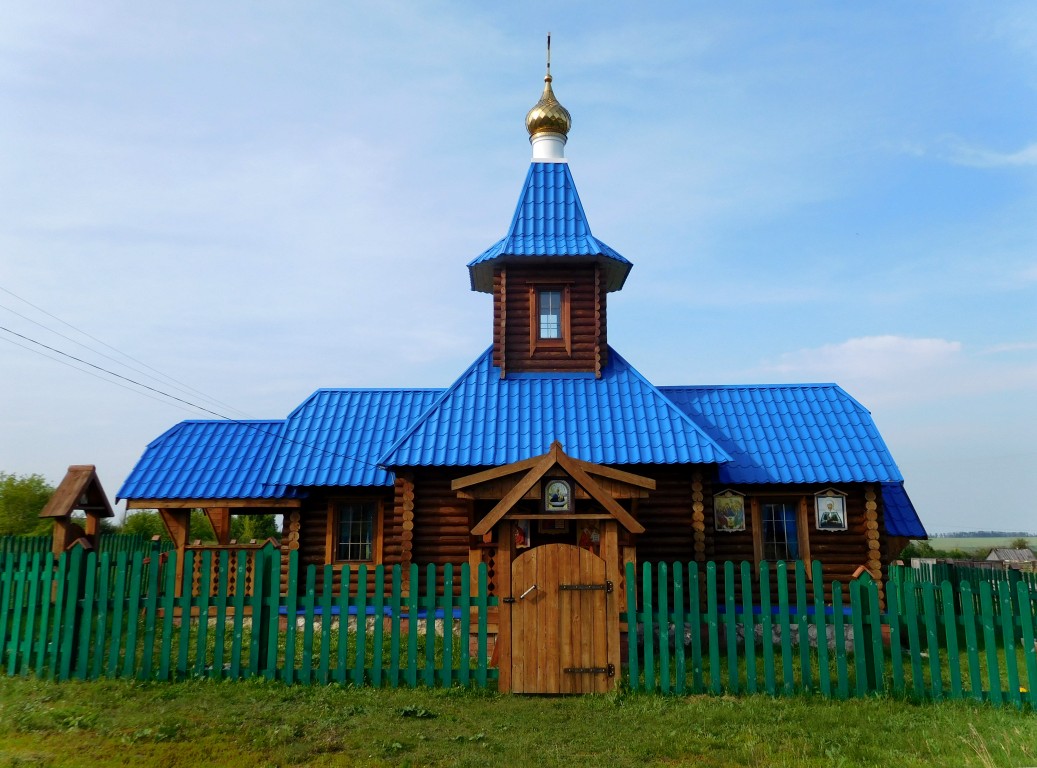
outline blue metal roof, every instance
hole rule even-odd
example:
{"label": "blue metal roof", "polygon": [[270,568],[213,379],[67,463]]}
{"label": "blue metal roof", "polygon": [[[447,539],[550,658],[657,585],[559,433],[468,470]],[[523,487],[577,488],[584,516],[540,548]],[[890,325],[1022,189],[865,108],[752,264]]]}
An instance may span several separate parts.
{"label": "blue metal roof", "polygon": [[272,499],[290,497],[296,495],[285,488],[265,484],[265,465],[283,427],[283,421],[220,421],[188,420],[180,423],[150,443],[116,496],[121,499]]}
{"label": "blue metal roof", "polygon": [[735,459],[719,468],[719,480],[724,483],[794,483],[899,482],[903,479],[868,411],[834,383],[801,385],[659,387],[661,391],[694,420]]}
{"label": "blue metal roof", "polygon": [[443,389],[322,389],[317,391],[292,412],[286,420],[283,438],[270,457],[268,482],[290,486],[392,486],[395,475],[378,466],[378,457],[442,395]]}
{"label": "blue metal roof", "polygon": [[510,374],[502,380],[488,349],[443,395],[441,399],[388,450],[378,463],[388,466],[499,466],[545,453],[556,439],[568,455],[599,464],[673,464],[728,462],[731,456],[613,350],[599,380],[593,374],[551,373]]}
{"label": "blue metal roof", "polygon": [[569,261],[580,258],[599,263],[604,267],[605,284],[608,291],[620,290],[632,266],[630,262],[613,249],[593,236],[567,163],[563,162],[533,162],[530,167],[509,229],[506,236],[468,264],[473,291],[492,292],[494,266],[507,261],[564,257]]}
{"label": "blue metal roof", "polygon": [[882,483],[882,492],[885,528],[890,535],[914,538],[926,538],[927,534],[913,505],[902,483]]}

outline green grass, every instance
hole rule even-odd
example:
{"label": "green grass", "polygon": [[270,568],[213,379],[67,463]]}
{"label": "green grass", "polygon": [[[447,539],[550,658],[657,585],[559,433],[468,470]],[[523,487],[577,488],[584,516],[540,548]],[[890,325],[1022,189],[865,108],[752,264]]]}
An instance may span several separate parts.
{"label": "green grass", "polygon": [[531,765],[862,766],[1037,766],[1037,714],[962,702],[919,705],[886,697],[836,703],[813,697],[669,697],[627,694],[564,698],[511,696],[467,690],[400,690],[200,681],[169,684],[110,681],[55,684],[34,679],[0,677],[0,765],[39,766],[119,765],[205,766],[330,765]]}
{"label": "green grass", "polygon": [[[928,544],[938,551],[945,551],[960,550],[964,552],[978,553],[985,557],[987,552],[992,548],[1009,548],[1018,537],[938,537],[928,539]],[[1028,541],[1031,549],[1037,550],[1037,537],[1029,537]]]}

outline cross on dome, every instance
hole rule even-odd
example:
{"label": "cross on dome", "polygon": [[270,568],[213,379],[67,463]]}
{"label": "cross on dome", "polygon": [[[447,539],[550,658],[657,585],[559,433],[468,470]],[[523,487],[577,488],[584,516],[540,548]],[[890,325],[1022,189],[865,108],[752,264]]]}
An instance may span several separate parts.
{"label": "cross on dome", "polygon": [[564,146],[567,140],[567,136],[572,124],[570,113],[556,98],[551,85],[553,80],[550,70],[550,34],[547,38],[547,70],[544,80],[545,84],[543,92],[539,100],[529,111],[526,116],[526,127],[533,150],[533,161],[564,161]]}

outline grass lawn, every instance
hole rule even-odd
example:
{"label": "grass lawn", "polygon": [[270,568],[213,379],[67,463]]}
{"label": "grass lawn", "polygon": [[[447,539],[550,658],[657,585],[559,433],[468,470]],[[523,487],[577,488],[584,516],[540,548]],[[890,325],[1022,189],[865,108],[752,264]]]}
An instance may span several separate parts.
{"label": "grass lawn", "polygon": [[522,697],[462,690],[391,690],[254,683],[138,683],[118,681],[51,683],[28,678],[0,678],[0,766],[162,765],[167,766],[368,765],[500,765],[893,766],[1037,766],[1037,713],[963,703],[917,704],[887,698],[837,702],[808,697],[673,697],[625,694],[576,698]]}
{"label": "grass lawn", "polygon": [[[964,552],[972,552],[985,557],[988,550],[995,547],[1008,548],[1020,537],[941,537],[931,538],[926,542],[936,550],[945,552],[955,550],[960,550]],[[1031,549],[1037,548],[1037,537],[1027,537]]]}

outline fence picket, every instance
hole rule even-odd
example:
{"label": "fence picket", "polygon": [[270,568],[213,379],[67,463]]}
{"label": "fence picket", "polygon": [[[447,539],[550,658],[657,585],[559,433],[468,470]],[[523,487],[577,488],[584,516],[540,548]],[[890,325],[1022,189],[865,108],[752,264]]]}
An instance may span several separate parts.
{"label": "fence picket", "polygon": [[638,623],[636,573],[635,565],[628,561],[625,565],[626,606],[628,640],[627,645],[627,659],[628,671],[627,676],[631,690],[638,691],[640,684],[640,673],[637,646],[637,631]]}
{"label": "fence picket", "polygon": [[968,582],[962,582],[960,596],[961,596],[962,618],[964,627],[969,675],[969,694],[978,701],[983,700],[983,686],[980,668],[980,661],[977,634],[977,621],[975,615],[975,605],[972,587]]}
{"label": "fence picket", "polygon": [[394,564],[392,568],[390,606],[391,614],[390,648],[390,663],[388,681],[391,688],[399,687],[400,680],[400,664],[401,602],[401,592],[402,570],[399,564]]}
{"label": "fence picket", "polygon": [[460,582],[461,586],[459,606],[460,614],[460,629],[459,634],[460,638],[458,683],[463,686],[467,686],[470,681],[470,644],[471,597],[470,593],[471,583],[470,565],[468,563],[462,563]]}
{"label": "fence picket", "polygon": [[[312,658],[314,642],[315,600],[315,590],[316,568],[313,563],[306,566],[305,583],[305,592],[303,598],[303,637],[301,666],[299,670],[299,681],[304,684],[309,684],[312,679]],[[290,622],[294,628],[289,630],[293,632],[297,621],[297,616],[290,616]],[[285,669],[295,664],[294,656],[291,660],[286,659]]]}
{"label": "fence picket", "polygon": [[344,684],[347,679],[349,668],[348,660],[349,638],[349,613],[351,582],[351,570],[348,564],[342,567],[340,574],[340,592],[338,601],[339,615],[339,633],[334,678],[337,683]]}
{"label": "fence picket", "polygon": [[50,679],[56,679],[59,672],[59,650],[61,646],[64,614],[62,609],[65,602],[65,595],[67,590],[68,566],[69,556],[67,552],[61,554],[58,558],[55,581],[56,585],[54,604],[52,609],[53,621],[51,640],[49,645],[50,671]]}
{"label": "fence picket", "polygon": [[[109,651],[106,675],[110,677],[116,677],[118,673],[118,664],[122,650],[124,619],[126,595],[127,553],[125,550],[117,553],[116,558],[114,591],[112,595],[112,616],[109,637]],[[58,611],[55,610],[55,646],[61,624]],[[55,606],[61,605],[64,586],[64,579],[59,586],[59,598]],[[62,554],[61,564],[66,563],[66,555]],[[187,654],[185,648],[182,657],[186,663]],[[184,624],[189,628],[189,621]],[[59,565],[59,572],[63,570]]]}
{"label": "fence picket", "polygon": [[[1035,617],[1032,610],[1031,597],[1031,588],[1022,578],[1016,586],[1016,592],[1022,640],[1021,644],[1025,654],[1028,685],[1028,700],[1031,707],[1037,710],[1037,643],[1035,643]],[[1037,598],[1037,589],[1032,592]]]}
{"label": "fence picket", "polygon": [[265,639],[266,645],[266,655],[264,675],[267,680],[276,680],[278,675],[278,667],[277,662],[279,645],[278,640],[280,629],[281,567],[280,551],[269,545],[264,546],[266,563],[269,570],[266,583],[267,587]]}
{"label": "fence picket", "polygon": [[[89,658],[90,642],[93,635],[93,620],[96,601],[97,557],[97,551],[92,551],[87,554],[86,567],[86,579],[84,585],[84,594],[79,632],[79,643],[76,662],[75,675],[79,680],[86,680],[89,676],[88,662]],[[41,626],[37,659],[37,676],[42,677],[42,668],[44,660],[43,646],[46,635],[45,627]],[[47,614],[47,600],[43,608],[44,621]],[[146,658],[150,661],[151,657],[149,653]],[[148,649],[152,649],[153,645],[147,645]]]}
{"label": "fence picket", "polygon": [[424,684],[429,687],[433,687],[435,683],[435,665],[436,627],[435,615],[436,609],[436,579],[435,566],[431,563],[426,567],[425,600],[425,624],[426,628],[425,643]]}
{"label": "fence picket", "polygon": [[1018,668],[1015,643],[1013,615],[1017,612],[1013,610],[1011,593],[1007,586],[1008,582],[1000,582],[998,592],[1000,611],[1000,624],[1002,636],[1002,641],[1001,645],[1004,651],[1007,682],[1007,697],[1009,701],[1018,707],[1021,703]]}
{"label": "fence picket", "polygon": [[[170,680],[170,662],[172,654],[171,646],[173,637],[174,617],[174,600],[176,584],[177,551],[172,551],[166,564],[165,581],[162,603],[163,618],[159,659],[159,679],[165,681]],[[106,567],[102,567],[101,575],[103,580],[107,571]],[[98,648],[94,650],[100,658],[102,648]],[[99,626],[103,625],[103,621],[99,615]],[[106,559],[108,554],[102,554],[102,560]]]}
{"label": "fence picket", "polygon": [[[320,604],[321,610],[321,622],[320,651],[318,673],[318,681],[326,685],[329,681],[329,670],[332,633],[333,577],[334,579],[333,565],[325,564],[323,571],[322,592]],[[286,669],[288,664],[286,658]]]}
{"label": "fence picket", "polygon": [[781,639],[782,677],[782,693],[791,694],[794,689],[794,682],[793,659],[791,644],[791,627],[788,585],[787,562],[779,561],[776,567],[776,576],[778,589],[779,627]]}
{"label": "fence picket", "polygon": [[668,608],[669,570],[668,565],[664,562],[660,562],[657,569],[658,577],[658,610],[659,644],[658,648],[659,660],[659,690],[665,694],[670,693],[671,683],[670,678],[668,638],[669,634],[669,613]]}
{"label": "fence picket", "polygon": [[233,622],[229,679],[236,680],[241,677],[241,663],[243,647],[244,618],[246,599],[246,586],[248,566],[248,554],[240,549],[235,555],[235,591],[233,603]]}
{"label": "fence picket", "polygon": [[937,700],[943,698],[940,654],[939,631],[936,606],[935,593],[939,587],[935,584],[926,584],[923,588],[923,616],[926,632],[926,646],[929,656],[928,660],[930,677],[930,695]]}
{"label": "fence picket", "polygon": [[[129,597],[127,607],[127,628],[123,669],[122,675],[128,678],[136,677],[136,662],[138,619],[140,615],[140,601],[143,564],[143,553],[138,550],[132,553],[132,560]],[[62,664],[62,675],[65,675],[65,661],[63,657]],[[74,613],[68,622],[70,626],[74,624]],[[77,565],[73,563],[73,571],[79,571]]]}
{"label": "fence picket", "polygon": [[899,694],[904,692],[904,678],[903,651],[901,645],[902,584],[897,580],[892,578],[887,582],[887,615],[890,637],[890,661],[893,690]]}
{"label": "fence picket", "polygon": [[[41,579],[40,558],[40,552],[33,552],[31,562],[30,569],[26,574],[26,580],[28,585],[25,609],[24,635],[20,646],[20,652],[21,662],[18,666],[24,675],[32,668],[31,662],[34,649],[34,627],[37,610],[37,605],[40,599],[40,583]],[[49,603],[49,593],[45,599]]]}
{"label": "fence picket", "polygon": [[807,608],[806,589],[806,577],[805,566],[802,560],[796,560],[794,569],[795,577],[797,632],[800,654],[801,679],[802,690],[810,692],[813,688],[810,663],[811,659],[811,646],[808,636],[809,617]]}
{"label": "fence picket", "polygon": [[960,659],[958,648],[958,632],[954,599],[953,588],[950,582],[943,582],[941,586],[942,609],[944,622],[944,638],[949,676],[949,693],[952,698],[958,699],[962,698]]}
{"label": "fence picket", "polygon": [[218,570],[215,605],[216,613],[215,617],[214,648],[211,675],[217,679],[223,679],[225,675],[224,661],[226,636],[227,612],[229,597],[229,581],[230,553],[226,550],[219,551]]}
{"label": "fence picket", "polygon": [[674,562],[671,570],[674,588],[673,609],[675,665],[675,693],[682,695],[687,692],[687,679],[685,649],[686,628],[685,617],[685,605],[683,567],[679,562]]}
{"label": "fence picket", "polygon": [[716,563],[708,562],[706,568],[707,613],[710,677],[710,691],[715,694],[721,693],[721,671],[719,641],[719,626],[717,600],[717,590]]}
{"label": "fence picket", "polygon": [[[368,589],[368,569],[366,565],[361,565],[358,570],[357,577],[356,618],[356,634],[354,674],[353,683],[358,686],[364,684],[364,677],[367,649],[367,610],[366,601]],[[435,582],[433,570],[433,586]]]}
{"label": "fence picket", "polygon": [[22,616],[25,612],[25,604],[29,575],[28,567],[29,557],[27,552],[21,552],[18,557],[18,569],[15,573],[15,580],[13,580],[13,595],[15,595],[15,615],[10,627],[10,640],[6,643],[7,649],[7,675],[11,676],[18,671],[19,653],[19,639],[22,635]]}
{"label": "fence picket", "polygon": [[375,578],[374,591],[372,597],[372,607],[374,614],[373,639],[373,662],[371,670],[371,684],[377,687],[382,686],[384,630],[384,566],[379,565],[375,567]]}
{"label": "fence picket", "polygon": [[194,669],[195,676],[201,677],[206,675],[208,627],[212,570],[212,550],[203,550],[201,554],[201,560],[197,603],[198,625],[196,636],[196,659]]}
{"label": "fence picket", "polygon": [[478,625],[476,682],[479,687],[485,687],[487,683],[488,627],[488,603],[487,570],[485,562],[478,565],[478,594],[477,598],[478,618]]}
{"label": "fence picket", "polygon": [[[147,585],[144,612],[145,629],[141,662],[138,674],[139,679],[146,680],[151,677],[154,659],[155,639],[157,617],[160,594],[160,585],[159,580],[161,563],[158,548],[154,546],[150,553],[147,564]],[[90,582],[94,572],[88,561],[87,570],[88,582],[85,588],[84,607],[84,622],[89,628],[88,608],[92,605],[93,591]],[[95,557],[93,552],[90,557]]]}
{"label": "fence picket", "polygon": [[407,685],[416,688],[418,680],[418,652],[417,645],[419,624],[418,615],[419,593],[419,570],[417,564],[412,563],[409,569],[407,605],[408,625],[407,668]]}
{"label": "fence picket", "polygon": [[761,612],[765,685],[767,693],[773,696],[777,691],[776,684],[775,659],[773,637],[773,618],[771,602],[770,571],[770,564],[765,560],[759,566]]}
{"label": "fence picket", "polygon": [[831,672],[829,664],[828,631],[826,608],[824,601],[824,586],[821,562],[814,560],[811,565],[812,573],[812,583],[814,603],[814,614],[815,632],[817,640],[817,650],[819,677],[818,682],[821,694],[826,697],[830,697],[832,693],[831,682]]}
{"label": "fence picket", "polygon": [[452,605],[454,585],[453,572],[453,565],[448,563],[443,567],[444,581],[442,609],[443,613],[443,638],[440,681],[445,687],[450,687],[453,681],[452,677],[453,665],[453,609]]}
{"label": "fence picket", "polygon": [[656,689],[655,667],[654,660],[655,631],[653,606],[654,602],[652,567],[651,563],[645,562],[643,566],[643,574],[642,593],[643,597],[642,616],[643,631],[642,633],[644,690],[651,691]]}
{"label": "fence picket", "polygon": [[843,588],[841,583],[833,582],[832,589],[833,631],[837,672],[837,694],[840,701],[849,698],[849,682],[845,627],[845,618],[843,608]]}
{"label": "fence picket", "polygon": [[995,609],[992,600],[991,583],[985,581],[980,584],[980,610],[987,664],[988,696],[990,701],[996,704],[1002,704],[1002,692],[995,631]]}
{"label": "fence picket", "polygon": [[[189,669],[189,655],[190,645],[192,576],[197,552],[186,550],[184,556],[183,580],[180,586],[179,605],[180,629],[178,637],[178,652],[175,670],[175,679],[182,679],[186,677]],[[116,607],[121,606],[121,595],[117,598]],[[125,553],[120,553],[118,557],[123,558]],[[116,593],[120,592],[117,581]]]}
{"label": "fence picket", "polygon": [[9,641],[9,637],[13,637],[13,633],[9,636],[8,631],[11,622],[16,614],[11,609],[15,579],[15,557],[9,556],[1,563],[3,571],[0,571],[0,667],[6,662],[12,652]]}
{"label": "fence picket", "polygon": [[724,622],[726,642],[728,693],[735,694],[739,692],[738,652],[737,623],[737,609],[735,600],[734,567],[733,563],[729,560],[724,562]]}

